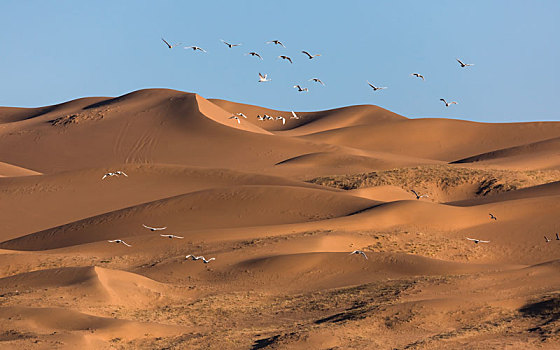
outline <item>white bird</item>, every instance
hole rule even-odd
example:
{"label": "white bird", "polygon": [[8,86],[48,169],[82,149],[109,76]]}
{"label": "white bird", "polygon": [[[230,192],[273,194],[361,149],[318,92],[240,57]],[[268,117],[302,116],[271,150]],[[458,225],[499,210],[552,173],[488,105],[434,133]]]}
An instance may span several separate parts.
{"label": "white bird", "polygon": [[294,85],[293,87],[298,89],[299,92],[308,92],[308,88],[303,88],[299,85]]}
{"label": "white bird", "polygon": [[186,259],[192,258],[190,259],[194,261],[202,259],[205,264],[207,264],[211,261],[216,259],[214,258],[207,259],[203,256],[186,255]]}
{"label": "white bird", "polygon": [[497,218],[491,213],[489,213],[490,217],[490,219],[497,220]]}
{"label": "white bird", "polygon": [[385,89],[388,87],[377,87],[372,84],[368,81],[367,80],[368,85],[375,91],[383,89]]}
{"label": "white bird", "polygon": [[267,44],[272,43],[276,45],[280,45],[285,48],[285,46],[278,40],[274,40],[266,42]]}
{"label": "white bird", "polygon": [[544,238],[546,243],[550,242],[550,239],[546,236],[544,236]]}
{"label": "white bird", "polygon": [[308,52],[306,51],[300,51],[303,53],[308,56],[309,59],[314,59],[312,58],[317,57],[321,56],[320,54],[312,55]]}
{"label": "white bird", "polygon": [[128,244],[124,241],[120,239],[115,239],[117,240],[108,240],[108,242],[113,243],[121,243],[129,247],[130,247],[132,246]]}
{"label": "white bird", "polygon": [[194,51],[198,50],[205,53],[208,52],[203,49],[197,46],[189,46],[187,47],[183,47],[186,49],[192,49]]}
{"label": "white bird", "polygon": [[359,254],[360,254],[364,256],[366,260],[367,258],[368,260],[368,258],[365,253],[366,252],[364,252],[360,250],[355,250],[348,255]]}
{"label": "white bird", "polygon": [[418,73],[414,73],[410,75],[412,76],[416,76],[414,77],[421,78],[423,80],[425,80],[423,75],[422,75]]}
{"label": "white bird", "polygon": [[454,104],[458,104],[458,102],[454,101],[452,101],[448,103],[445,99],[441,98],[440,97],[440,101],[441,101],[446,105],[444,106],[448,107]]}
{"label": "white bird", "polygon": [[175,238],[179,239],[183,239],[185,237],[178,236],[171,234],[160,234],[161,237],[164,237],[172,239]]}
{"label": "white bird", "polygon": [[115,174],[120,175],[125,175],[123,176],[128,177],[128,175],[122,171],[118,170],[120,171],[116,171]]}
{"label": "white bird", "polygon": [[287,120],[283,117],[282,116],[278,116],[277,118],[276,116],[276,120],[282,120],[282,124],[285,125],[286,121]]}
{"label": "white bird", "polygon": [[266,114],[264,114],[264,118],[267,120],[274,120],[274,118]]}
{"label": "white bird", "polygon": [[238,46],[242,45],[240,44],[232,44],[225,41],[221,39],[220,39],[222,42],[230,48]]}
{"label": "white bird", "polygon": [[459,63],[462,68],[470,66],[472,66],[475,64],[469,64],[463,63],[460,59],[456,59],[458,63]]}
{"label": "white bird", "polygon": [[168,42],[162,37],[163,38],[161,38],[163,42],[167,45],[169,49],[171,49],[182,44],[183,43],[177,43],[173,45],[172,45]]}
{"label": "white bird", "polygon": [[259,115],[257,115],[257,119],[261,121],[264,121],[265,119],[265,118]]}
{"label": "white bird", "polygon": [[419,195],[415,190],[411,190],[411,191],[416,197],[416,199],[419,199],[423,197],[428,197],[428,195]]}
{"label": "white bird", "polygon": [[318,78],[313,78],[308,80],[311,81],[317,82],[323,85],[324,86],[326,85]]}
{"label": "white bird", "polygon": [[284,55],[281,55],[277,57],[280,58],[284,60],[288,60],[291,64],[293,63],[290,57]]}
{"label": "white bird", "polygon": [[254,52],[250,52],[245,55],[248,55],[255,56],[261,59],[262,61],[263,59],[258,53]]}
{"label": "white bird", "polygon": [[111,172],[105,174],[103,174],[105,175],[101,178],[104,179],[107,177],[118,176],[118,174]]}
{"label": "white bird", "polygon": [[247,119],[247,115],[246,117],[243,113],[239,112],[241,113],[236,113],[237,116],[240,116],[246,119]]}
{"label": "white bird", "polygon": [[474,241],[475,244],[482,243],[488,243],[491,241],[487,241],[476,239],[474,239],[466,237],[467,240]]}
{"label": "white bird", "polygon": [[168,227],[150,227],[143,224],[142,225],[142,226],[150,230],[151,231],[155,231],[164,230]]}
{"label": "white bird", "polygon": [[241,123],[239,117],[236,116],[232,116],[227,119],[233,119],[237,120],[238,124],[239,124]]}
{"label": "white bird", "polygon": [[259,73],[259,82],[266,82],[271,81],[271,79],[267,79],[267,74],[261,75],[263,74]]}
{"label": "white bird", "polygon": [[294,111],[291,111],[292,117],[291,115],[290,119],[300,119],[296,114]]}

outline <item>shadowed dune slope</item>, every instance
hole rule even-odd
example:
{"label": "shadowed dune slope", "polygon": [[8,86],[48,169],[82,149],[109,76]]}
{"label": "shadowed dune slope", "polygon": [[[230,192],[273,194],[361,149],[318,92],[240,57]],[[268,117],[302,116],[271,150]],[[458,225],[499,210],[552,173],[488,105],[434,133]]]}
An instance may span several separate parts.
{"label": "shadowed dune slope", "polygon": [[[0,240],[4,240],[58,226],[71,222],[148,202],[197,191],[219,187],[239,185],[268,185],[326,189],[320,186],[279,177],[247,173],[224,169],[214,169],[156,164],[129,164],[106,168],[98,168],[64,172],[36,177],[0,178],[0,196],[9,196],[10,201],[0,201],[0,219],[3,228]],[[129,177],[109,177],[102,180],[103,173],[118,170],[124,171]]]}
{"label": "shadowed dune slope", "polygon": [[315,142],[321,142],[366,150],[374,150],[444,161],[452,161],[477,154],[491,151],[501,148],[511,147],[548,139],[560,136],[560,123],[552,122],[541,122],[498,124],[480,123],[449,119],[407,119],[380,125],[372,125],[352,126],[310,134],[301,138]]}
{"label": "shadowed dune slope", "polygon": [[149,233],[141,225],[147,223],[154,226],[164,223],[171,231],[179,230],[256,226],[314,221],[351,214],[378,204],[377,202],[342,193],[301,187],[277,186],[236,186],[205,190],[156,201],[112,212],[32,234],[1,243],[0,247],[21,250],[41,250],[57,248],[109,239],[129,237]]}
{"label": "shadowed dune slope", "polygon": [[0,177],[18,177],[22,176],[41,175],[41,173],[14,165],[2,162],[0,162]]}

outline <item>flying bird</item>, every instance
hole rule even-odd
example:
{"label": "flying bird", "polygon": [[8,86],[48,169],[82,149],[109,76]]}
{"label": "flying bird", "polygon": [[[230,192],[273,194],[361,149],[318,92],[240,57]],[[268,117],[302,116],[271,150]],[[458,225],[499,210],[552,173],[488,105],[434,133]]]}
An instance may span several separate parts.
{"label": "flying bird", "polygon": [[462,68],[470,66],[472,66],[475,64],[469,64],[463,63],[460,59],[456,59],[458,63],[459,63]]}
{"label": "flying bird", "polygon": [[303,88],[299,85],[294,85],[293,87],[298,89],[299,92],[308,92],[308,88]]}
{"label": "flying bird", "polygon": [[291,115],[290,119],[300,119],[296,114],[294,111],[291,111],[292,117]]}
{"label": "flying bird", "polygon": [[410,190],[416,197],[417,200],[423,197],[427,197],[429,196],[425,194],[423,195],[419,195],[416,191],[412,189],[413,190]]}
{"label": "flying bird", "polygon": [[225,41],[221,39],[222,42],[230,48],[238,46],[242,45],[240,44],[232,44]]}
{"label": "flying bird", "polygon": [[490,219],[497,220],[497,218],[491,213],[489,213],[490,217]]}
{"label": "flying bird", "polygon": [[111,172],[104,174],[104,176],[102,178],[102,180],[106,178],[106,177],[119,176],[116,173]]}
{"label": "flying bird", "polygon": [[281,55],[277,57],[280,58],[284,60],[287,60],[291,63],[293,63],[290,57],[284,55]]}
{"label": "flying bird", "polygon": [[239,117],[237,116],[232,116],[227,119],[233,119],[237,120],[238,124],[239,124],[241,123]]}
{"label": "flying bird", "polygon": [[186,259],[190,259],[189,258],[194,261],[202,259],[205,264],[207,264],[211,261],[216,259],[214,258],[207,259],[203,256],[186,255]]}
{"label": "flying bird", "polygon": [[550,242],[550,239],[546,236],[544,236],[544,238],[546,243]]}
{"label": "flying bird", "polygon": [[126,177],[128,177],[129,176],[125,173],[119,170],[120,171],[110,172],[107,173],[101,178],[104,179],[107,177],[117,176],[124,175]]}
{"label": "flying bird", "polygon": [[164,230],[168,227],[150,227],[143,224],[142,225],[142,226],[150,230],[151,231],[155,231]]}
{"label": "flying bird", "polygon": [[367,80],[368,85],[375,91],[383,89],[385,89],[388,87],[377,87],[372,84],[368,81]]}
{"label": "flying bird", "polygon": [[318,78],[313,78],[308,80],[311,81],[317,82],[323,85],[324,86],[326,85]]}
{"label": "flying bird", "polygon": [[274,118],[266,114],[264,114],[264,118],[267,120],[274,120]]}
{"label": "flying bird", "polygon": [[355,250],[348,255],[359,254],[360,254],[364,256],[365,259],[369,259],[368,258],[365,253],[366,252],[364,252],[360,250]]}
{"label": "flying bird", "polygon": [[264,121],[265,119],[265,118],[259,115],[257,115],[257,119],[261,121]]}
{"label": "flying bird", "polygon": [[122,176],[128,177],[128,175],[122,171],[118,170],[120,171],[116,171],[115,174],[120,175],[124,175]]}
{"label": "flying bird", "polygon": [[192,49],[194,51],[198,50],[205,53],[208,52],[203,49],[197,46],[189,46],[187,47],[183,47],[186,49]]}
{"label": "flying bird", "polygon": [[300,51],[304,54],[307,55],[309,59],[314,59],[312,58],[317,57],[321,56],[320,54],[312,55],[308,52],[306,51]]}
{"label": "flying bird", "polygon": [[414,77],[421,78],[423,80],[425,80],[423,75],[422,75],[418,73],[414,73],[410,75],[412,76],[416,76]]}
{"label": "flying bird", "polygon": [[482,243],[488,243],[491,241],[487,241],[476,239],[474,239],[466,237],[467,240],[474,241],[475,244]]}
{"label": "flying bird", "polygon": [[263,74],[259,73],[259,82],[266,82],[271,81],[271,79],[267,79],[267,74],[261,75]]}
{"label": "flying bird", "polygon": [[115,239],[117,240],[108,240],[109,243],[121,243],[129,247],[130,247],[132,246],[128,244],[124,241],[120,239]]}
{"label": "flying bird", "polygon": [[258,53],[254,52],[250,52],[245,55],[248,55],[255,56],[261,59],[262,61],[263,59]]}
{"label": "flying bird", "polygon": [[169,49],[171,49],[182,44],[183,43],[177,43],[173,45],[172,45],[168,42],[162,37],[163,38],[161,38],[163,42],[167,45]]}
{"label": "flying bird", "polygon": [[285,125],[286,121],[287,120],[283,117],[282,116],[278,116],[277,118],[276,116],[276,120],[282,120],[282,124]]}
{"label": "flying bird", "polygon": [[175,238],[179,239],[183,239],[185,237],[178,236],[171,234],[160,234],[161,237],[164,237],[172,239]]}
{"label": "flying bird", "polygon": [[280,45],[285,48],[285,47],[282,42],[281,42],[278,40],[274,40],[266,42],[267,44],[272,43],[276,45]]}
{"label": "flying bird", "polygon": [[243,113],[239,112],[241,113],[236,113],[237,116],[240,116],[246,119],[247,119],[247,115],[246,117]]}
{"label": "flying bird", "polygon": [[446,107],[450,107],[449,106],[454,104],[458,104],[458,102],[454,101],[452,101],[448,103],[445,99],[441,98],[440,101],[442,101],[445,105]]}

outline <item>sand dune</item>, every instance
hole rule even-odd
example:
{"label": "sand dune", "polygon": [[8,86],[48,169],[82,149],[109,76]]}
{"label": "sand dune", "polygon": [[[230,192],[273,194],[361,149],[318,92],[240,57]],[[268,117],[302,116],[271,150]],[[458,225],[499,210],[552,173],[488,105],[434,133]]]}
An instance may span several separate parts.
{"label": "sand dune", "polygon": [[0,162],[0,177],[15,177],[22,176],[41,175],[41,173],[14,165],[2,162]]}
{"label": "sand dune", "polygon": [[[0,349],[82,348],[87,349],[338,349],[355,348],[428,349],[557,348],[559,343],[560,241],[556,240],[560,202],[559,122],[506,123],[494,124],[436,118],[408,119],[377,106],[365,105],[296,113],[301,119],[291,119],[291,112],[201,97],[197,94],[165,89],[146,89],[115,97],[91,97],[38,108],[0,108]],[[167,226],[164,232],[185,238],[167,239],[141,226]],[[286,117],[286,123],[256,120],[264,114]],[[189,254],[216,258],[207,264],[184,258]],[[122,170],[129,175],[101,179],[104,173]],[[365,251],[369,259],[349,253],[357,249]],[[123,238],[131,247],[106,241]],[[247,115],[239,121],[229,118],[237,112]],[[415,199],[412,189],[429,196]],[[476,244],[465,237],[491,241]]]}

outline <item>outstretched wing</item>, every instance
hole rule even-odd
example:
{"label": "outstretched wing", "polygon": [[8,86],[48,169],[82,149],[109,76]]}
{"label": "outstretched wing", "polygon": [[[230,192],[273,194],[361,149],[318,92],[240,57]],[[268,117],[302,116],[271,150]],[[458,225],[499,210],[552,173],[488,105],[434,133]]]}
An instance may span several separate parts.
{"label": "outstretched wing", "polygon": [[169,48],[171,49],[173,47],[163,38],[161,38],[162,40],[168,47]]}

